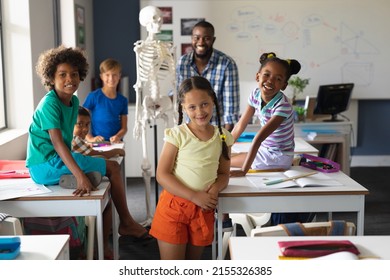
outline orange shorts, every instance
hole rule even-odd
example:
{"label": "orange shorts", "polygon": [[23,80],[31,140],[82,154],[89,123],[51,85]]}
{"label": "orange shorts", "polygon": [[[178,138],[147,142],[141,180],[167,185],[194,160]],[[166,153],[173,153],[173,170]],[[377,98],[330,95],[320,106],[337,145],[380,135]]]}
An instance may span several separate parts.
{"label": "orange shorts", "polygon": [[206,246],[212,243],[214,235],[214,223],[215,219],[214,214],[214,210],[208,211],[203,211],[200,207],[185,199],[175,196],[164,190],[163,191],[160,196],[150,230],[150,234],[157,239],[173,244],[186,244],[188,243],[195,246]]}

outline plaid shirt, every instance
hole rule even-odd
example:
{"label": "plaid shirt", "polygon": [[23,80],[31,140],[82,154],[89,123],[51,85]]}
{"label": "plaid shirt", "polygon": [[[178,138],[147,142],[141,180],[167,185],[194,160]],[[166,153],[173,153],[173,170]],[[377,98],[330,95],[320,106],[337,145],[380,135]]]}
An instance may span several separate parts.
{"label": "plaid shirt", "polygon": [[78,136],[74,136],[72,142],[72,151],[86,155],[90,153],[92,151],[92,147],[83,139]]}
{"label": "plaid shirt", "polygon": [[[221,114],[221,124],[235,124],[238,120],[240,107],[239,106],[240,101],[239,86],[239,78],[237,65],[233,59],[220,51],[213,49],[213,52],[206,67],[201,74],[201,76],[209,80],[216,94],[218,101]],[[198,70],[194,61],[194,55],[192,51],[191,53],[182,56],[179,60],[176,68],[177,84],[179,87],[182,81],[193,76],[199,76]],[[216,126],[216,113],[214,112],[212,123]]]}

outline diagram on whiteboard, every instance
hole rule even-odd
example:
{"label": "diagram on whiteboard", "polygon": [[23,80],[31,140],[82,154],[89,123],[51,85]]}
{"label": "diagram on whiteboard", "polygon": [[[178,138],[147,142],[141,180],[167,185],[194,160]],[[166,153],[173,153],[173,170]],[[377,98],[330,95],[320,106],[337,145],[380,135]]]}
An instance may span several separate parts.
{"label": "diagram on whiteboard", "polygon": [[[305,14],[263,9],[257,6],[243,6],[230,10],[230,16],[224,27],[228,32],[236,47],[229,52],[238,62],[240,70],[248,79],[252,79],[259,66],[257,57],[264,52],[274,51],[281,57],[298,59],[303,67],[302,75],[309,77],[314,87],[314,92],[320,83],[354,82],[356,86],[366,87],[374,83],[375,61],[381,54],[379,48],[364,35],[371,30],[357,29],[335,15],[325,15],[318,13]],[[229,43],[225,40],[224,47]],[[244,67],[249,69],[241,71]]]}
{"label": "diagram on whiteboard", "polygon": [[[255,75],[259,68],[259,55],[265,52],[274,52],[280,57],[297,59],[301,63],[302,68],[299,74],[302,78],[310,78],[310,84],[305,90],[304,95],[316,96],[319,85],[351,82],[355,84],[352,96],[355,99],[390,98],[390,94],[383,90],[387,87],[386,79],[382,79],[383,74],[388,72],[388,61],[390,61],[390,53],[387,49],[390,44],[390,33],[386,31],[390,23],[390,0],[342,0],[218,0],[201,1],[197,0],[141,0],[141,3],[150,5],[171,6],[173,12],[172,27],[175,45],[190,44],[190,36],[183,36],[180,32],[180,23],[182,18],[203,18],[214,25],[216,38],[215,47],[234,58],[239,68],[240,84],[242,95],[241,103],[246,105],[246,96],[256,86]],[[289,94],[289,86],[285,93]]]}

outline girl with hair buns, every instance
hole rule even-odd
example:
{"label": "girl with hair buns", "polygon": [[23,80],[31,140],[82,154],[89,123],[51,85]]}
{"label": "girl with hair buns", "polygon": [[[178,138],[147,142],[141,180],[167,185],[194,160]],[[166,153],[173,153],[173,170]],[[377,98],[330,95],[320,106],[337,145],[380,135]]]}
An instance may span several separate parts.
{"label": "girl with hair buns", "polygon": [[[282,169],[288,169],[292,166],[294,146],[294,112],[292,106],[282,91],[287,87],[290,76],[299,72],[301,67],[300,63],[296,60],[292,59],[280,59],[274,52],[262,54],[259,60],[261,65],[256,77],[258,83],[258,87],[254,89],[248,99],[248,106],[238,122],[233,129],[232,134],[235,141],[239,138],[254,115],[258,117],[260,122],[261,128],[254,137],[251,147],[248,153],[241,153],[232,157],[231,162],[231,166],[241,168],[238,170],[232,170],[229,174],[233,177],[244,176],[250,169],[259,170]],[[289,213],[291,214],[272,214],[270,223],[275,224],[300,221],[305,223],[311,214]]]}

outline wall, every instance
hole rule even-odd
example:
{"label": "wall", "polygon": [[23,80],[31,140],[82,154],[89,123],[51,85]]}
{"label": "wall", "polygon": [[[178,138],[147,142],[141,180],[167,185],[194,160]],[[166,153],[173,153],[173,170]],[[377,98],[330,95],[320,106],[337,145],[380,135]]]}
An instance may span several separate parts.
{"label": "wall", "polygon": [[[26,155],[27,135],[28,128],[31,122],[31,117],[35,108],[46,92],[35,72],[35,65],[40,53],[55,46],[55,42],[53,18],[53,0],[3,0],[3,26],[4,50],[5,83],[7,95],[7,116],[9,128],[6,132],[0,132],[0,159],[25,159]],[[61,0],[62,24],[65,30],[62,35],[65,46],[75,46],[74,9],[74,4],[76,3],[85,7],[86,15],[87,52],[89,56],[90,67],[94,69],[92,0],[79,0],[75,1]],[[83,97],[91,90],[89,81],[81,84],[77,93]],[[90,80],[90,73],[86,80]]]}
{"label": "wall", "polygon": [[87,76],[85,80],[81,84],[80,82],[79,88],[76,94],[79,97],[81,105],[83,103],[87,95],[92,89],[91,83],[92,77],[94,77],[95,62],[94,41],[94,30],[93,5],[94,1],[90,0],[61,0],[61,31],[62,43],[67,46],[76,46],[75,23],[75,4],[84,8],[85,29],[86,39],[85,47],[86,53],[88,59],[89,67],[89,71]]}
{"label": "wall", "polygon": [[[301,62],[302,68],[298,75],[310,78],[310,83],[305,91],[306,95],[316,96],[319,84],[346,83],[351,82],[355,83],[353,98],[360,99],[377,99],[390,98],[382,89],[386,87],[386,80],[381,78],[380,73],[387,72],[387,65],[386,61],[390,61],[390,54],[387,50],[390,40],[390,36],[377,32],[390,24],[390,2],[383,0],[364,0],[357,3],[353,0],[277,0],[248,1],[216,0],[203,1],[195,0],[141,0],[141,7],[148,5],[167,7],[173,7],[172,12],[173,23],[163,25],[162,29],[172,30],[174,42],[177,47],[177,55],[181,54],[181,43],[191,43],[189,35],[182,35],[182,19],[195,19],[204,18],[213,23],[216,30],[216,37],[215,48],[221,49],[234,58],[238,65],[240,72],[240,85],[243,92],[250,92],[253,86],[254,76],[259,67],[259,56],[264,52],[274,51],[277,55],[287,58],[294,58]],[[369,20],[361,20],[370,14],[376,14]],[[291,89],[287,88],[286,95],[290,95]]]}
{"label": "wall", "polygon": [[390,100],[359,100],[359,112],[358,125],[359,129],[358,138],[358,146],[351,151],[352,159],[351,166],[390,166],[390,147],[389,143],[390,135],[390,127],[387,120],[390,119]]}
{"label": "wall", "polygon": [[36,0],[33,5],[27,0],[11,1],[13,0],[5,0],[3,3],[3,24],[4,51],[5,83],[7,95],[7,114],[8,124],[11,130],[6,132],[1,132],[0,151],[0,158],[5,159],[21,159],[25,158],[27,137],[27,130],[31,120],[31,116],[42,95],[42,87],[40,81],[36,76],[34,67],[39,53],[44,49],[51,48],[54,44],[54,35],[52,17],[52,0]]}
{"label": "wall", "polygon": [[[355,124],[354,131],[357,135],[352,141],[358,145],[352,150],[352,165],[390,165],[390,148],[385,141],[390,135],[390,128],[383,126],[379,129],[372,125],[378,120],[372,115],[373,111],[382,113],[380,119],[390,119],[390,95],[386,89],[387,62],[390,54],[387,49],[390,38],[389,34],[379,31],[389,24],[390,2],[382,0],[364,1],[328,1],[320,0],[260,1],[180,0],[141,0],[141,8],[147,5],[154,5],[160,7],[173,7],[173,24],[164,24],[162,29],[172,29],[174,41],[180,55],[180,44],[190,42],[189,36],[181,36],[180,23],[181,18],[204,18],[212,22],[216,29],[216,39],[215,47],[233,56],[239,65],[241,93],[241,111],[246,103],[246,93],[253,85],[253,73],[257,72],[259,54],[270,49],[276,50],[277,54],[288,54],[304,63],[300,75],[311,78],[311,82],[304,94],[315,96],[319,84],[353,81],[356,85],[352,96],[355,100],[351,104],[350,110],[345,113]],[[362,21],[369,14],[376,14],[378,10],[381,15]],[[285,93],[290,94],[288,88]],[[284,7],[281,11],[280,6]]]}
{"label": "wall", "polygon": [[129,101],[135,103],[135,95],[133,87],[136,81],[135,55],[133,49],[135,42],[140,39],[140,32],[138,16],[139,12],[139,2],[134,0],[130,1],[126,0],[115,0],[108,2],[105,0],[93,0],[94,20],[95,69],[94,69],[95,77],[99,77],[99,64],[105,59],[110,57],[118,60],[122,65],[122,76],[129,76]]}
{"label": "wall", "polygon": [[[9,13],[4,15],[4,24],[17,34],[7,33],[3,34],[7,40],[8,44],[4,46],[6,71],[9,75],[6,81],[7,91],[11,93],[7,104],[11,108],[8,113],[12,118],[11,127],[18,129],[16,138],[23,137],[22,131],[26,131],[30,122],[30,117],[37,103],[44,93],[43,88],[33,69],[40,52],[54,45],[53,27],[51,15],[52,7],[52,0],[34,0],[34,5],[28,5],[33,1],[23,0],[5,0],[3,10],[10,9],[16,11],[17,19]],[[87,48],[94,48],[95,60],[90,59],[91,67],[91,73],[97,72],[97,68],[102,58],[112,54],[119,56],[124,67],[124,73],[130,77],[130,92],[134,93],[132,86],[135,82],[135,65],[132,61],[133,53],[133,43],[140,39],[140,27],[138,21],[138,16],[140,4],[138,1],[115,0],[108,3],[103,0],[85,0],[75,2],[85,4],[88,8],[93,2],[93,15],[87,13],[87,33],[88,39]],[[387,142],[390,137],[390,127],[385,125],[380,126],[376,123],[382,124],[390,118],[390,100],[371,100],[359,100],[358,135],[358,146],[352,150],[353,159],[351,165],[390,165],[390,147]],[[16,141],[5,146],[0,138],[0,159],[5,155],[10,158],[20,157],[24,152],[25,147]],[[121,25],[116,23],[117,18],[127,18],[128,23]],[[73,16],[68,15],[63,25],[67,26],[73,20]],[[81,94],[87,94],[89,81],[83,83],[87,88]],[[386,71],[380,78],[384,80],[388,79]],[[382,91],[390,99],[390,95],[383,87]],[[111,37],[115,38],[115,44],[110,44]],[[62,0],[69,3],[73,5],[75,1]],[[389,36],[388,32],[382,32],[382,36]],[[129,132],[134,126],[129,122]],[[313,5],[317,0],[312,0]],[[94,50],[88,50],[91,54]]]}

